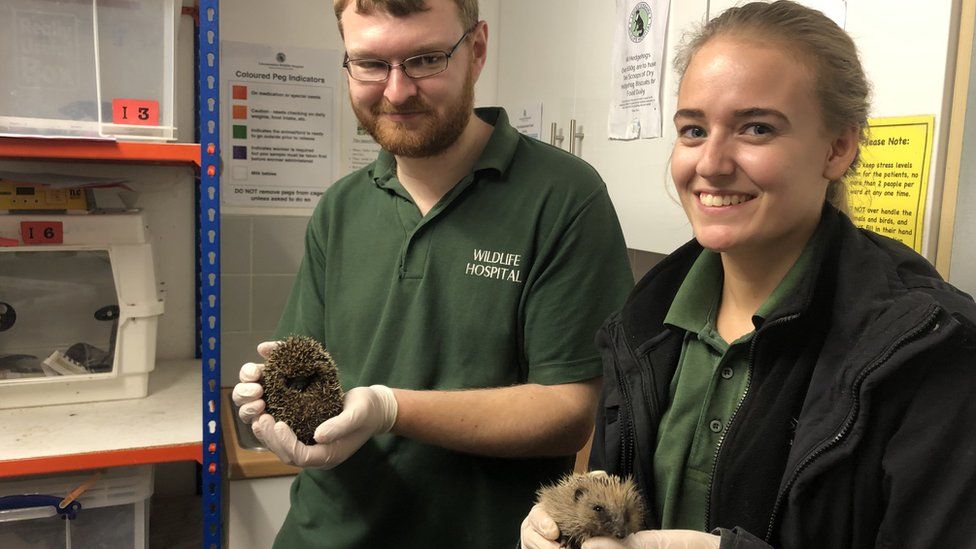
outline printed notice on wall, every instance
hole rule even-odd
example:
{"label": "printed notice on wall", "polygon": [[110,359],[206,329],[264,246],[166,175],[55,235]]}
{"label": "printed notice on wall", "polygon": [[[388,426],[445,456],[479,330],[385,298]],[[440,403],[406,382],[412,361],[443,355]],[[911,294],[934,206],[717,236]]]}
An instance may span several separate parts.
{"label": "printed notice on wall", "polygon": [[308,49],[226,41],[221,45],[221,149],[224,168],[221,183],[222,204],[229,206],[260,206],[265,212],[269,208],[313,208],[326,187],[336,179],[338,166],[338,110],[339,68],[342,57],[339,51]]}
{"label": "printed notice on wall", "polygon": [[509,112],[510,121],[517,131],[525,135],[542,140],[542,121],[543,103],[538,103],[526,104]]}
{"label": "printed notice on wall", "polygon": [[611,139],[631,139],[661,137],[662,129],[660,98],[665,36],[670,0],[616,0],[616,23],[611,65],[611,101],[608,125],[608,134]]}
{"label": "printed notice on wall", "polygon": [[923,238],[923,227],[933,135],[934,116],[916,116],[914,117],[880,118],[869,120],[868,143],[861,146],[861,161],[856,174],[848,179],[849,204],[852,218],[857,225],[900,241],[921,253]]}

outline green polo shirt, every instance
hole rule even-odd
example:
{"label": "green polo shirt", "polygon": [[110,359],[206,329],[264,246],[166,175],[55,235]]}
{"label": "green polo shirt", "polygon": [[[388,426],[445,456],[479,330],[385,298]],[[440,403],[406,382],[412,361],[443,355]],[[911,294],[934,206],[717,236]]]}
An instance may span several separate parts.
{"label": "green polo shirt", "polygon": [[[325,192],[307,227],[305,256],[276,335],[303,334],[320,339],[335,357],[344,389],[380,383],[397,388],[451,390],[509,386],[522,383],[557,384],[587,380],[603,374],[593,336],[604,319],[624,301],[633,282],[620,227],[603,181],[587,163],[556,148],[517,133],[502,109],[479,109],[476,114],[495,128],[475,167],[423,217],[397,178],[394,157],[382,152],[373,164],[342,179]],[[516,545],[520,521],[531,506],[536,488],[571,469],[574,456],[539,459],[500,459],[463,454],[392,435],[376,436],[347,461],[331,471],[308,469],[299,474],[291,489],[291,508],[276,541],[275,548],[508,547]]]}
{"label": "green polo shirt", "polygon": [[[670,405],[661,418],[653,462],[656,508],[660,514],[662,528],[702,530],[706,528],[705,517],[715,457],[729,422],[748,386],[749,352],[755,330],[728,344],[717,332],[716,323],[724,276],[720,254],[705,249],[693,265],[679,289],[665,319],[665,323],[685,331],[685,335],[677,369],[670,386]],[[797,286],[805,272],[810,268],[814,236],[780,283],[752,317],[756,329]]]}

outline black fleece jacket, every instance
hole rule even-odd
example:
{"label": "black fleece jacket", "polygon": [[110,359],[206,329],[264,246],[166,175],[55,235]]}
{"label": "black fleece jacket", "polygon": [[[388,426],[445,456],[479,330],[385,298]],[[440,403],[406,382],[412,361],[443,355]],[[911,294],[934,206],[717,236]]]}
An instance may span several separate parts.
{"label": "black fleece jacket", "polygon": [[[976,547],[976,435],[976,307],[972,298],[943,281],[926,260],[899,242],[854,227],[847,217],[827,205],[818,230],[826,231],[808,274],[797,290],[758,328],[751,347],[748,387],[719,444],[706,513],[706,526],[722,534],[722,547],[838,548],[871,547]],[[668,407],[669,386],[677,365],[683,333],[662,323],[675,294],[702,248],[692,240],[662,261],[637,285],[622,310],[610,317],[596,338],[604,359],[604,384],[589,467],[635,478],[650,508],[645,527],[656,528],[660,511],[654,508],[653,455],[660,417]]]}

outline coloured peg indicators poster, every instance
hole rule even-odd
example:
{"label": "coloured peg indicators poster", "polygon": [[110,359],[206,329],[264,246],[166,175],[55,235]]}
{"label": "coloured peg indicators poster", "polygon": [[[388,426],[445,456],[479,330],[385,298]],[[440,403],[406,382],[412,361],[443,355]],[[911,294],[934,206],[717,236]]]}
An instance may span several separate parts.
{"label": "coloured peg indicators poster", "polygon": [[339,126],[338,120],[339,80],[342,53],[335,50],[306,49],[265,44],[224,41],[221,45],[221,148],[223,167],[221,187],[222,205],[233,207],[258,207],[257,213],[282,213],[277,208],[300,208],[310,212],[325,189],[338,176]]}
{"label": "coloured peg indicators poster", "polygon": [[861,161],[855,175],[848,178],[849,207],[851,216],[856,225],[900,241],[922,253],[923,229],[933,138],[934,115],[906,117],[869,119],[868,142],[861,145]]}

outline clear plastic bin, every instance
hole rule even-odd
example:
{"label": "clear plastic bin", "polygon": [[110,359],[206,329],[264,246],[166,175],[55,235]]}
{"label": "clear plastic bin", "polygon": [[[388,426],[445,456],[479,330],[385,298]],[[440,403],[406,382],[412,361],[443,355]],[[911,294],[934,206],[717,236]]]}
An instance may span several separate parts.
{"label": "clear plastic bin", "polygon": [[[148,465],[54,475],[41,475],[0,481],[0,547],[7,549],[142,549],[148,546],[150,498],[153,492],[153,467]],[[100,476],[76,501],[80,504],[66,514],[73,515],[72,519],[62,518],[53,506],[75,488],[92,479],[97,472]],[[38,503],[44,495],[49,503]]]}
{"label": "clear plastic bin", "polygon": [[172,0],[4,0],[0,5],[0,83],[0,134],[129,139],[134,140],[174,140],[175,46],[179,4]]}

